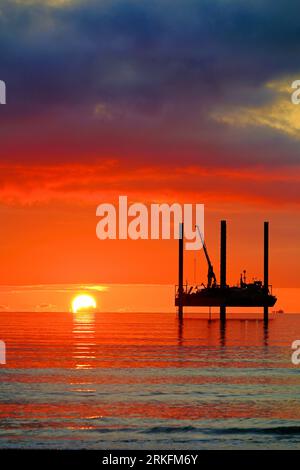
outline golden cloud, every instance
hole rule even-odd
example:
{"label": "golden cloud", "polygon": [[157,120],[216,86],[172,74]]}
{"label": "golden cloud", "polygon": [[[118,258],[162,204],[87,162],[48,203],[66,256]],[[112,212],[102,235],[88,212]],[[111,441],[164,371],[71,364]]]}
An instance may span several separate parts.
{"label": "golden cloud", "polygon": [[30,6],[37,4],[47,5],[49,6],[56,7],[63,6],[77,2],[79,1],[77,0],[16,0],[14,1],[18,4],[24,4]]}
{"label": "golden cloud", "polygon": [[287,78],[266,83],[265,88],[271,90],[274,95],[271,101],[264,105],[256,107],[241,107],[225,110],[212,114],[212,118],[220,122],[231,126],[242,127],[246,128],[250,126],[263,127],[267,127],[279,132],[293,137],[299,139],[300,137],[300,107],[291,102],[291,95],[293,91],[291,85],[295,78]]}

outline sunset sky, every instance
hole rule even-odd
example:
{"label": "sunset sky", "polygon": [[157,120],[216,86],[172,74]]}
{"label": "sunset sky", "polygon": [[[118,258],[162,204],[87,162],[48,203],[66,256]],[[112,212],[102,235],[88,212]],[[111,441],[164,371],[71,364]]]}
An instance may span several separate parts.
{"label": "sunset sky", "polygon": [[[119,195],[127,195],[131,202],[195,202],[205,204],[205,231],[206,241],[218,275],[219,219],[228,219],[228,281],[236,282],[242,269],[246,268],[250,277],[262,277],[263,220],[270,220],[271,246],[270,282],[277,287],[300,287],[300,188],[300,107],[291,103],[291,83],[300,77],[300,34],[298,1],[253,0],[249,3],[238,0],[131,0],[0,0],[0,77],[7,85],[7,104],[0,106],[0,226],[0,285],[88,283],[177,283],[177,243],[173,241],[101,241],[96,238],[96,206],[102,202],[116,202]],[[188,253],[186,275],[193,282],[194,253]],[[197,253],[197,265],[205,281],[206,267],[203,253]]]}

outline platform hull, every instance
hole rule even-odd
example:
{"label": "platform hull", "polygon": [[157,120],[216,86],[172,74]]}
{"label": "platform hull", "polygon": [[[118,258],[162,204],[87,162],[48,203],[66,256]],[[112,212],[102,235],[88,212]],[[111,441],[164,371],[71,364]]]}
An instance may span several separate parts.
{"label": "platform hull", "polygon": [[[222,306],[235,307],[273,307],[277,301],[276,297],[270,294],[266,294],[262,289],[256,291],[252,291],[248,289],[236,288],[212,288],[208,289],[204,289],[195,293],[188,293],[184,292],[182,296],[182,306],[199,306],[218,307]],[[175,299],[175,305],[179,307],[179,301],[178,296]]]}

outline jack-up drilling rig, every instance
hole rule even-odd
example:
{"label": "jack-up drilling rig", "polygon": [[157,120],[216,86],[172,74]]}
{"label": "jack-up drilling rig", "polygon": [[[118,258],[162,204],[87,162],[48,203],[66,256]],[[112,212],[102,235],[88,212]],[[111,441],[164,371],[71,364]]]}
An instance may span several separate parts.
{"label": "jack-up drilling rig", "polygon": [[[264,282],[257,280],[247,284],[246,277],[246,271],[241,276],[240,285],[234,286],[229,286],[226,282],[226,221],[221,221],[221,257],[220,274],[221,282],[218,284],[211,260],[203,237],[198,226],[198,232],[201,239],[205,256],[208,266],[207,281],[207,285],[195,286],[183,285],[183,247],[182,238],[179,242],[179,279],[181,282],[176,286],[175,305],[179,307],[179,312],[182,312],[183,306],[197,306],[220,307],[221,314],[225,315],[226,307],[263,307],[266,320],[268,316],[268,307],[273,307],[278,299],[272,293],[272,287],[268,283],[268,263],[269,259],[268,240],[269,235],[268,226],[268,222],[265,222],[264,229]],[[184,232],[182,225],[181,229],[182,237]]]}

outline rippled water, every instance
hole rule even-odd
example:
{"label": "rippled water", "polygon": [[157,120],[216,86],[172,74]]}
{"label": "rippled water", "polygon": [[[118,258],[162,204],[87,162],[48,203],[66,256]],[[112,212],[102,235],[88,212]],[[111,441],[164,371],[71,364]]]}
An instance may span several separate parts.
{"label": "rippled water", "polygon": [[250,320],[229,319],[224,329],[217,320],[210,321],[193,317],[185,318],[181,325],[174,314],[119,314],[21,313],[2,313],[0,317],[0,338],[7,343],[7,365],[0,365],[0,447],[45,448],[91,448],[95,449],[132,448],[198,449],[235,448],[300,448],[300,367],[291,364],[291,342],[300,338],[300,315],[280,315],[270,320],[268,328],[258,317]]}

